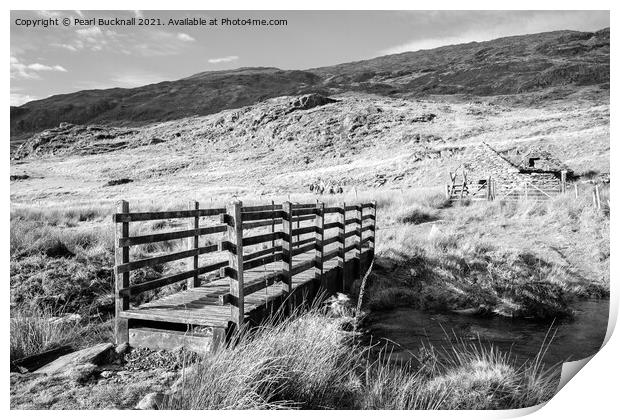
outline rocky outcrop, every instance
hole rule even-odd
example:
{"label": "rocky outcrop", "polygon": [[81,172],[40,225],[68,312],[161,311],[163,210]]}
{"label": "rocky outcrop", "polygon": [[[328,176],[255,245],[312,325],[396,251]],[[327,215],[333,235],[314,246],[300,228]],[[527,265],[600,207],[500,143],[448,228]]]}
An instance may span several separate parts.
{"label": "rocky outcrop", "polygon": [[[98,154],[129,147],[136,147],[150,142],[134,136],[139,131],[99,125],[86,126],[61,123],[58,127],[46,130],[31,137],[17,148],[10,157],[14,160],[19,160],[27,157],[32,158],[54,155],[58,156],[70,154],[83,155]],[[135,141],[130,143],[126,140],[131,136]]]}
{"label": "rocky outcrop", "polygon": [[325,105],[332,103],[338,102],[337,100],[323,96],[319,94],[313,93],[296,98],[290,103],[291,107],[287,113],[288,113],[300,110],[306,110]]}

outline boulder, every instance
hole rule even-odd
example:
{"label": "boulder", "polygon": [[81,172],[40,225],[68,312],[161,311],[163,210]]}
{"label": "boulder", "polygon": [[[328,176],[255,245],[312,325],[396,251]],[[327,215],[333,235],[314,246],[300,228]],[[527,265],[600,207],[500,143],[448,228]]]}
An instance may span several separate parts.
{"label": "boulder", "polygon": [[65,355],[44,366],[36,371],[36,373],[46,374],[50,375],[68,371],[78,366],[88,364],[98,365],[107,361],[114,346],[110,343],[102,343],[94,346],[71,353]]}
{"label": "boulder", "polygon": [[332,103],[338,102],[337,100],[314,93],[299,97],[290,102],[291,107],[288,111],[289,113],[294,111],[301,110],[306,110]]}

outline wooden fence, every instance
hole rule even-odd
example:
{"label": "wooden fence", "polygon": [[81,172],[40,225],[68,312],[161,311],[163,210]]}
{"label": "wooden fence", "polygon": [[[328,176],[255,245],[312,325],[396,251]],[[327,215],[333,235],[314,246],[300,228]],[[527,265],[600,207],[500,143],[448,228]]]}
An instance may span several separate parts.
{"label": "wooden fence", "polygon": [[[246,314],[244,306],[248,296],[281,282],[281,293],[285,295],[293,290],[293,276],[314,269],[313,277],[321,279],[326,264],[336,259],[338,266],[344,266],[349,252],[361,257],[363,247],[374,255],[376,220],[376,206],[374,202],[353,205],[297,204],[290,203],[244,206],[238,200],[223,208],[200,208],[199,202],[190,202],[188,210],[148,212],[130,212],[128,201],[121,201],[113,218],[116,228],[115,246],[116,306],[116,337],[119,342],[128,341],[129,320],[138,315],[143,319],[166,322],[166,312],[159,315],[140,314],[130,311],[130,298],[148,291],[185,281],[187,289],[203,287],[216,279],[228,279],[230,285],[213,304],[221,307],[230,306],[229,320],[238,327],[243,325]],[[178,260],[185,260],[187,269],[136,284],[130,284],[130,272],[149,267],[158,267]],[[130,247],[174,240],[185,240],[184,249],[134,260],[130,260]],[[130,225],[136,222],[166,221],[178,224],[177,218],[186,220],[184,229],[167,232],[130,235]],[[343,284],[346,270],[342,270]]]}
{"label": "wooden fence", "polygon": [[564,179],[556,186],[543,186],[531,181],[522,181],[509,186],[505,186],[498,188],[497,181],[490,177],[486,179],[475,182],[468,180],[464,173],[462,182],[457,182],[451,173],[451,183],[446,185],[445,193],[448,200],[457,201],[465,199],[472,201],[490,201],[494,200],[505,201],[543,201],[554,197],[565,192],[567,187]]}

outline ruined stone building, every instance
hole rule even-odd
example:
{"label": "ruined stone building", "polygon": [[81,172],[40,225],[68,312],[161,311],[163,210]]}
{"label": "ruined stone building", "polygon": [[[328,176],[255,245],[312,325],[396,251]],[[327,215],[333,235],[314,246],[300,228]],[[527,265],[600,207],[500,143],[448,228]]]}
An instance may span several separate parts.
{"label": "ruined stone building", "polygon": [[456,169],[450,172],[450,180],[446,192],[448,196],[454,199],[464,198],[483,199],[547,198],[564,191],[567,176],[572,176],[572,171],[548,151],[538,148],[531,148],[522,153],[503,154],[497,151],[488,144],[483,142],[479,146],[473,147],[463,154]]}

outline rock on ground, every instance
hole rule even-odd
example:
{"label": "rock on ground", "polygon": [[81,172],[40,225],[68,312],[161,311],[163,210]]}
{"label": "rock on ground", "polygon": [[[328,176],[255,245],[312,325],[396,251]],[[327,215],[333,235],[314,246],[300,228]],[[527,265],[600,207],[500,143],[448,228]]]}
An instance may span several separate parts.
{"label": "rock on ground", "polygon": [[111,351],[114,346],[110,343],[103,343],[65,355],[44,366],[35,372],[49,375],[67,371],[78,366],[86,364],[92,364],[97,365],[108,360]]}

